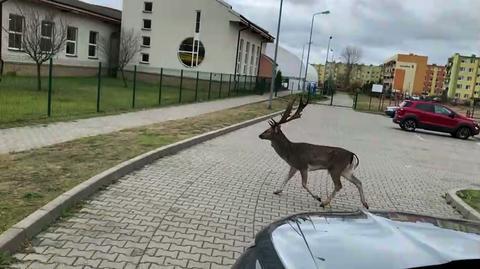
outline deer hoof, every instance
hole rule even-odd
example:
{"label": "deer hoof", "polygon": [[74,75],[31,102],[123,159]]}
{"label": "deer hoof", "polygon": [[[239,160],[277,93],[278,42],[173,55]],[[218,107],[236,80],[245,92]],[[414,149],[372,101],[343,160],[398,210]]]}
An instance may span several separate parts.
{"label": "deer hoof", "polygon": [[282,193],[284,191],[282,190],[276,190],[278,191],[274,191],[273,194],[278,195]]}
{"label": "deer hoof", "polygon": [[323,208],[324,208],[330,204],[328,203],[323,202],[319,205]]}
{"label": "deer hoof", "polygon": [[367,203],[365,201],[363,204],[366,209],[369,209],[369,207]]}

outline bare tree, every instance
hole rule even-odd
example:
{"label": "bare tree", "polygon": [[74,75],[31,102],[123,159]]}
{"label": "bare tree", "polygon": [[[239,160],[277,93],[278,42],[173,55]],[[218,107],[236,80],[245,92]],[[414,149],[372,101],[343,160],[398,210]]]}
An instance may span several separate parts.
{"label": "bare tree", "polygon": [[[120,70],[124,84],[124,88],[128,86],[125,74],[125,68],[142,49],[141,46],[141,38],[140,34],[135,32],[134,29],[128,29],[122,28],[121,30],[119,43],[118,60],[117,66],[113,68]],[[114,49],[111,44],[109,38],[101,37],[99,47],[105,56],[111,57]]]}
{"label": "bare tree", "polygon": [[62,19],[58,17],[58,13],[51,11],[46,13],[33,8],[18,7],[18,12],[23,18],[23,34],[21,42],[21,49],[36,63],[37,79],[37,89],[41,91],[41,68],[42,64],[54,57],[59,52],[63,49],[66,43],[67,33],[66,23]]}
{"label": "bare tree", "polygon": [[344,77],[343,76],[344,81],[343,85],[345,89],[348,89],[350,85],[352,73],[355,67],[359,62],[362,56],[362,52],[360,48],[353,46],[347,46],[342,52],[341,56],[346,66]]}

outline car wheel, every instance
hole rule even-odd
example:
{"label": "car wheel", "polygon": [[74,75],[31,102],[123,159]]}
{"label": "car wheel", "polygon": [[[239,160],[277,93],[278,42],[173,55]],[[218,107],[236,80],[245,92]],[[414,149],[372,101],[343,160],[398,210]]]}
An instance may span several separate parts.
{"label": "car wheel", "polygon": [[408,119],[402,122],[404,123],[402,123],[403,127],[402,129],[403,129],[407,131],[411,132],[415,131],[417,123],[416,122],[414,119]]}
{"label": "car wheel", "polygon": [[456,133],[456,137],[460,139],[468,139],[471,135],[471,130],[467,127],[462,127],[458,129]]}

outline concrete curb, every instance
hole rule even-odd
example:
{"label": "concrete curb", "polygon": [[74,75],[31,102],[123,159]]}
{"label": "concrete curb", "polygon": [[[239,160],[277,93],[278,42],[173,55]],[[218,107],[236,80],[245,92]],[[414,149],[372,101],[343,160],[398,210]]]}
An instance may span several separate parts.
{"label": "concrete curb", "polygon": [[446,193],[446,197],[447,203],[451,205],[458,211],[467,219],[478,221],[480,221],[480,213],[478,212],[466,203],[459,197],[455,194],[459,191],[467,189],[468,188],[457,188],[459,189],[454,189],[450,190]]}
{"label": "concrete curb", "polygon": [[41,208],[31,214],[0,235],[0,251],[4,251],[9,253],[13,253],[21,248],[26,240],[29,240],[39,233],[45,228],[57,220],[65,210],[71,207],[76,203],[87,198],[104,186],[108,185],[127,174],[155,161],[160,158],[171,155],[188,148],[201,143],[248,126],[255,124],[283,113],[280,111],[271,114],[236,124],[200,135],[165,146],[159,148],[146,153],[124,162],[105,171],[87,180],[61,195]]}

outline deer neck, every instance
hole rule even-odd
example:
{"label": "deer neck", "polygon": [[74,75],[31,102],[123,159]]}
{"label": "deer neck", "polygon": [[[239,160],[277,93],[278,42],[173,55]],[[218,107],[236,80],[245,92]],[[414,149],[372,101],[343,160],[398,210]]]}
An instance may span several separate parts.
{"label": "deer neck", "polygon": [[271,144],[274,149],[277,153],[278,155],[284,159],[288,157],[292,144],[285,135],[281,132],[279,134],[274,137],[271,141]]}

